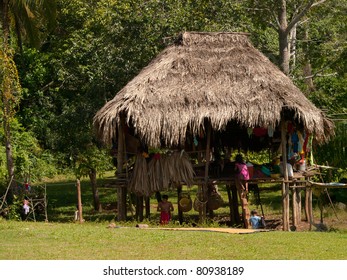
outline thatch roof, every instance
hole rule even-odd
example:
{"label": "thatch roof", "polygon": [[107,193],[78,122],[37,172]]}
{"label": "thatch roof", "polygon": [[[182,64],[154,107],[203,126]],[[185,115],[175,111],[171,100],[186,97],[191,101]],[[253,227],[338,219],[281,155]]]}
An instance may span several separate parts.
{"label": "thatch roof", "polygon": [[324,115],[321,110],[317,109],[292,82],[292,81],[251,44],[247,34],[243,33],[210,33],[184,32],[176,42],[165,49],[146,67],[109,101],[94,117],[94,124],[101,139],[110,143],[115,134],[116,126],[123,113],[128,124],[134,127],[136,133],[148,146],[158,147],[163,143],[169,146],[184,143],[188,128],[193,133],[198,133],[206,119],[210,120],[213,130],[223,130],[229,121],[233,120],[245,127],[276,127],[284,115],[289,116],[301,124],[320,141],[326,140],[333,132],[333,125]]}

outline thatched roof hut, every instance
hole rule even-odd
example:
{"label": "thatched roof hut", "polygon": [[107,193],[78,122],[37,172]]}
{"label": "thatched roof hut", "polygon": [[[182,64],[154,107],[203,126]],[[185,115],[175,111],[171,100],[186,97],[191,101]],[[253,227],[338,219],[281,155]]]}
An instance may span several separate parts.
{"label": "thatched roof hut", "polygon": [[333,125],[320,110],[315,107],[285,74],[284,74],[259,51],[252,45],[247,34],[243,33],[216,33],[184,32],[176,42],[165,49],[146,67],[107,103],[94,117],[94,124],[101,139],[110,144],[115,136],[117,125],[120,121],[120,116],[124,116],[127,124],[135,129],[135,134],[149,146],[158,147],[162,145],[171,146],[184,143],[188,130],[193,134],[197,134],[206,119],[210,121],[213,130],[223,130],[231,120],[245,127],[276,127],[283,118],[294,120],[305,128],[309,133],[314,133],[317,140],[322,142],[328,139],[333,133]]}

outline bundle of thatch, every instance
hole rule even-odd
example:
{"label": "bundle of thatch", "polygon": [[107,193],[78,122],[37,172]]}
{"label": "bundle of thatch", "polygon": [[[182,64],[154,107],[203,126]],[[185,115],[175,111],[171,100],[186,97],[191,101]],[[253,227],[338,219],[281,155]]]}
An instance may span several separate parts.
{"label": "bundle of thatch", "polygon": [[[151,193],[155,193],[153,192],[164,190],[163,179],[163,171],[161,155],[159,156],[161,157],[153,157],[148,164],[148,171],[149,191]],[[166,185],[165,188],[167,187]]]}
{"label": "bundle of thatch", "polygon": [[152,194],[151,193],[149,187],[148,172],[148,168],[146,159],[142,154],[138,154],[136,157],[134,168],[131,180],[129,184],[129,190],[132,192],[136,194],[148,196]]}
{"label": "bundle of thatch", "polygon": [[183,151],[181,152],[175,152],[169,155],[162,154],[154,156],[148,163],[140,153],[136,158],[132,179],[131,180],[129,186],[129,191],[142,195],[149,196],[158,191],[163,191],[167,190],[172,186],[183,184],[191,185],[194,177],[194,170],[187,154]]}
{"label": "bundle of thatch", "polygon": [[169,164],[171,171],[172,176],[170,179],[173,183],[178,184],[182,184],[182,181],[183,182],[188,185],[192,185],[195,173],[194,172],[192,164],[187,153],[183,151],[179,152],[175,152],[171,155],[170,160],[170,164]]}

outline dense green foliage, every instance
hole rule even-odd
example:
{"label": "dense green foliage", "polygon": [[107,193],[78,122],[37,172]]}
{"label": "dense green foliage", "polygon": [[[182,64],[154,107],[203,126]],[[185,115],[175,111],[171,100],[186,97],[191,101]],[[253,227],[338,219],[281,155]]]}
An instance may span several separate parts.
{"label": "dense green foliage", "polygon": [[[109,164],[100,166],[100,155],[108,162],[108,153],[103,151],[95,140],[91,123],[95,112],[145,66],[159,52],[182,31],[236,31],[249,32],[255,46],[262,50],[275,64],[279,61],[278,38],[274,13],[279,7],[278,1],[196,0],[167,0],[163,1],[151,0],[147,1],[137,0],[60,0],[57,4],[55,29],[44,29],[45,33],[40,35],[40,46],[35,40],[36,49],[32,48],[28,40],[24,40],[20,49],[13,46],[22,90],[13,123],[13,139],[15,171],[23,177],[30,173],[33,179],[54,174],[53,162],[61,169],[72,168],[81,175],[81,158],[88,159],[88,168],[97,169],[99,173],[108,168]],[[294,81],[309,97],[318,106],[324,109],[331,116],[338,114],[339,119],[346,117],[347,107],[346,59],[347,55],[346,35],[347,31],[347,0],[330,0],[311,8],[296,26],[295,46],[292,50],[290,74]],[[346,168],[346,126],[342,125],[337,131],[337,138],[340,144],[334,142],[325,148],[317,149],[320,155],[315,158],[322,163],[327,161],[332,164]],[[287,1],[287,19],[293,18],[302,7],[311,1]],[[6,178],[6,160],[2,154],[0,164],[1,180]],[[55,13],[46,7],[41,11],[46,11],[48,16],[55,17]],[[94,155],[98,154],[98,158],[94,161],[91,156],[91,146]],[[83,174],[87,176],[88,172],[84,168]]]}

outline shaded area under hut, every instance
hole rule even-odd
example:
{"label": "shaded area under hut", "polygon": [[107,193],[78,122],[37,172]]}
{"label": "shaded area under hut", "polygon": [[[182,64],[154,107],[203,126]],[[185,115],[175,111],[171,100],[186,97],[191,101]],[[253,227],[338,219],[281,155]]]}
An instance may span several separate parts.
{"label": "shaded area under hut", "polygon": [[[233,162],[229,163],[230,153],[235,150],[259,150],[270,145],[275,152],[280,149],[283,159],[287,163],[290,147],[296,155],[305,150],[302,144],[312,138],[319,143],[327,142],[334,133],[333,125],[323,112],[314,106],[283,72],[251,44],[248,33],[219,33],[185,32],[172,44],[163,50],[158,56],[97,112],[94,118],[94,124],[98,137],[104,142],[115,147],[117,154],[117,172],[118,220],[124,220],[126,216],[126,193],[130,191],[136,193],[142,199],[172,186],[180,191],[183,185],[198,184],[201,195],[199,211],[202,222],[206,215],[208,198],[211,193],[211,185],[224,183],[229,187],[231,219],[239,220],[237,192],[235,188]],[[283,230],[289,230],[289,186],[293,184],[293,179],[288,177],[287,164],[283,164],[283,177],[278,178],[264,177],[260,178],[253,174],[251,180],[255,183],[268,180],[282,182],[283,202]],[[133,170],[125,173],[124,162],[128,155],[136,156]],[[166,152],[156,153],[156,148]],[[242,210],[247,210],[241,200]],[[293,143],[294,135],[299,139]]]}

